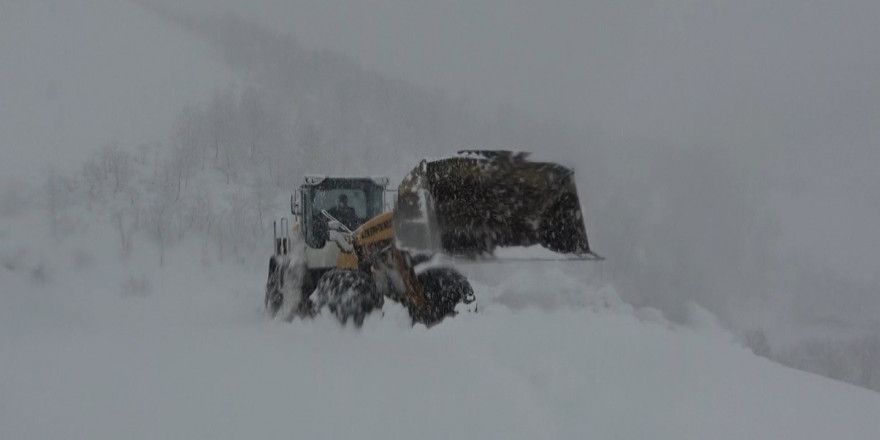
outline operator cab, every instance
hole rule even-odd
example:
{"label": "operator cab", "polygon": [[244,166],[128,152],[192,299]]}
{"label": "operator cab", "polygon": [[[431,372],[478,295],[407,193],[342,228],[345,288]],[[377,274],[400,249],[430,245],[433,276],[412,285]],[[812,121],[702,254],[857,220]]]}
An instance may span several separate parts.
{"label": "operator cab", "polygon": [[328,218],[321,212],[326,211],[346,227],[352,231],[370,219],[382,213],[385,209],[385,193],[388,182],[388,178],[350,178],[319,176],[306,176],[303,184],[294,196],[292,203],[292,213],[296,216],[301,216],[302,231],[305,242],[311,248],[319,249],[324,247],[329,237]]}

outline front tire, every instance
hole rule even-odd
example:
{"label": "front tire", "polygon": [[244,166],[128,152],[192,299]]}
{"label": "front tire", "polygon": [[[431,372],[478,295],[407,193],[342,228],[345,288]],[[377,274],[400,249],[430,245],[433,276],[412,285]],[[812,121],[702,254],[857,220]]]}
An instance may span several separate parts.
{"label": "front tire", "polygon": [[413,317],[418,321],[431,325],[438,323],[448,316],[456,315],[456,307],[460,304],[475,304],[475,298],[472,287],[465,276],[451,268],[434,268],[426,270],[417,276],[422,285],[427,301],[427,306],[421,317]]}
{"label": "front tire", "polygon": [[308,317],[311,312],[311,307],[303,289],[308,287],[309,274],[304,265],[291,262],[283,257],[279,260],[274,255],[270,260],[264,303],[267,314],[273,319],[278,318],[290,321],[297,317]]}
{"label": "front tire", "polygon": [[378,292],[372,276],[359,270],[331,269],[320,278],[310,298],[313,305],[313,313],[317,314],[326,308],[344,325],[351,319],[357,327],[361,326],[366,316],[375,310],[381,310],[384,304],[384,296]]}

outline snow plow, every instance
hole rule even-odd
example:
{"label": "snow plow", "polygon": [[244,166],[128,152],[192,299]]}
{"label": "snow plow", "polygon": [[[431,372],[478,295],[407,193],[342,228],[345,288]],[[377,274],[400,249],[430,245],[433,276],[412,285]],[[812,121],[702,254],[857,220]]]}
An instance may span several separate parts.
{"label": "snow plow", "polygon": [[467,150],[445,159],[424,160],[399,184],[393,209],[387,210],[388,179],[383,177],[349,177],[307,176],[291,198],[292,227],[285,219],[275,225],[274,252],[270,260],[264,305],[271,316],[285,319],[306,318],[328,310],[344,324],[350,321],[359,327],[367,315],[382,308],[386,298],[403,304],[415,324],[433,325],[462,311],[478,311],[470,282],[454,268],[430,263],[436,255],[480,261],[499,259],[498,250],[511,248],[540,249],[558,259],[596,260],[601,258],[590,250],[572,170],[556,163],[530,162],[526,152]]}

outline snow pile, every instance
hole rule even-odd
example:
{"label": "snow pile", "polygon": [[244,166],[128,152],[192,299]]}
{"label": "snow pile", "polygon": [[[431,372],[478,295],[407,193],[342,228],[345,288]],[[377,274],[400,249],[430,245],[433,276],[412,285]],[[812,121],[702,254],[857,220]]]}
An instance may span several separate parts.
{"label": "snow pile", "polygon": [[512,309],[517,310],[529,307],[536,307],[546,311],[550,311],[571,308],[589,308],[593,310],[608,309],[624,313],[633,313],[632,307],[622,301],[610,285],[597,288],[585,285],[578,280],[567,276],[560,269],[551,267],[538,276],[528,271],[517,271],[494,288],[490,287],[484,287],[485,291],[492,292],[491,300]]}

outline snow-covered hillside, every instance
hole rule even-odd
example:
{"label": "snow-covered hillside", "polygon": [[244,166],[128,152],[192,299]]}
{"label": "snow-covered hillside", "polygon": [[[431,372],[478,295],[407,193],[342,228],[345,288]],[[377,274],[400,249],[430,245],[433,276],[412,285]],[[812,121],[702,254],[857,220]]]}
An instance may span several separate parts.
{"label": "snow-covered hillside", "polygon": [[406,311],[389,303],[382,317],[372,316],[361,330],[342,328],[330,317],[287,323],[271,321],[261,312],[263,269],[204,258],[199,243],[185,242],[167,251],[164,268],[159,267],[155,247],[140,246],[125,263],[116,258],[120,251],[112,226],[97,222],[79,227],[62,241],[54,242],[37,210],[21,209],[0,219],[0,439],[307,438],[715,438],[821,439],[832,438],[867,438],[880,431],[880,394],[776,365],[751,353],[711,323],[711,316],[696,316],[694,328],[670,325],[657,310],[635,310],[619,300],[612,286],[589,286],[557,267],[522,266],[500,281],[488,276],[493,270],[466,268],[473,276],[482,313],[452,318],[431,329],[409,327]]}

